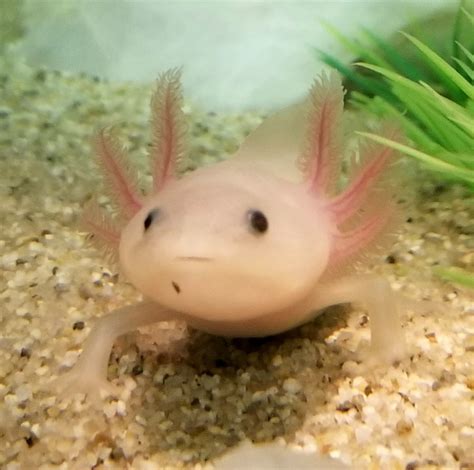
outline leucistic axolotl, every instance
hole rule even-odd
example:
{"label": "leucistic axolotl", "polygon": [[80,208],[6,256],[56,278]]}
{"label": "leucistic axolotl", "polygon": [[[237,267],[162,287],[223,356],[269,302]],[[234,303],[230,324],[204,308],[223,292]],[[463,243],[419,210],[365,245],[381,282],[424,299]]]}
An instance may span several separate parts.
{"label": "leucistic axolotl", "polygon": [[151,102],[153,140],[149,149],[154,189],[143,197],[119,147],[108,130],[100,132],[96,141],[96,150],[110,194],[115,200],[119,213],[118,221],[97,212],[87,214],[86,220],[93,235],[118,252],[119,264],[125,276],[145,297],[141,303],[121,308],[99,319],[90,333],[78,362],[62,381],[75,389],[89,392],[110,387],[106,377],[109,357],[115,339],[128,332],[161,321],[184,320],[190,327],[217,335],[248,337],[275,335],[312,320],[326,307],[336,304],[352,302],[364,303],[370,316],[371,344],[375,357],[389,362],[400,359],[404,346],[396,299],[387,281],[375,275],[357,274],[348,269],[387,229],[395,211],[390,191],[380,186],[380,177],[392,158],[390,148],[368,145],[344,190],[336,192],[342,146],[343,90],[339,76],[323,74],[314,84],[306,101],[271,115],[245,141],[231,158],[180,176],[176,169],[186,156],[186,137],[179,72],[174,70],[161,75]]}

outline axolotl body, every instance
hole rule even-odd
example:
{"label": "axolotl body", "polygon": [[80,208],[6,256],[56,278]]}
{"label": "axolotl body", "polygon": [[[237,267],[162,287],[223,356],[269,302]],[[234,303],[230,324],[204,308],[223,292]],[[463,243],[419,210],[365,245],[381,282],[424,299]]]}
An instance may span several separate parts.
{"label": "axolotl body", "polygon": [[248,137],[232,158],[197,170],[180,177],[177,170],[186,153],[186,137],[179,72],[169,71],[161,76],[151,103],[153,135],[150,153],[154,189],[149,196],[142,196],[121,150],[108,130],[100,131],[95,147],[109,191],[116,201],[123,229],[105,215],[91,210],[85,218],[90,231],[118,252],[119,263],[126,277],[145,297],[141,303],[124,307],[99,319],[88,338],[78,362],[63,379],[75,389],[90,392],[102,388],[109,389],[107,366],[114,340],[122,334],[159,321],[184,320],[191,327],[218,335],[248,337],[274,335],[310,321],[328,306],[354,301],[364,303],[369,312],[373,353],[380,359],[388,361],[398,360],[403,351],[403,339],[395,297],[387,281],[374,275],[352,273],[347,269],[387,228],[395,210],[389,192],[377,191],[377,204],[371,204],[373,189],[391,158],[391,150],[380,146],[366,147],[362,161],[344,191],[335,191],[342,151],[341,136],[344,92],[338,75],[323,75],[313,84],[308,100],[271,115]]}

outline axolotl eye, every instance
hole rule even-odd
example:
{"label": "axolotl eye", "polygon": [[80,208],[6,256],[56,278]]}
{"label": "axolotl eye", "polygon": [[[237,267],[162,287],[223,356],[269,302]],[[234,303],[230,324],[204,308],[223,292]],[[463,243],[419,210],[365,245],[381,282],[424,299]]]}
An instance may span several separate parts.
{"label": "axolotl eye", "polygon": [[267,217],[261,211],[252,209],[247,212],[248,222],[253,233],[259,235],[265,233],[268,229],[269,225]]}
{"label": "axolotl eye", "polygon": [[150,211],[144,221],[144,231],[146,232],[153,223],[159,218],[160,210],[156,208]]}

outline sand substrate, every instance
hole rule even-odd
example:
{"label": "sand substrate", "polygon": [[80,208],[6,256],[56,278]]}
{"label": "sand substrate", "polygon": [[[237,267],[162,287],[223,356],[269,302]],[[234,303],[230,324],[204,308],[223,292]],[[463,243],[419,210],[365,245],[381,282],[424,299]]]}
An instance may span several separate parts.
{"label": "sand substrate", "polygon": [[[120,395],[97,406],[78,395],[60,398],[49,383],[73,365],[96,318],[115,308],[136,301],[140,296],[76,227],[84,203],[97,194],[99,179],[91,157],[90,140],[97,128],[113,122],[147,183],[148,107],[151,86],[116,85],[86,77],[32,70],[11,57],[0,59],[0,465],[1,469],[211,468],[209,462],[246,438],[260,443],[277,439],[339,459],[357,469],[474,468],[473,390],[474,386],[474,309],[472,293],[441,281],[431,273],[434,265],[459,265],[472,270],[474,261],[474,198],[465,190],[428,181],[426,173],[420,173],[415,201],[406,214],[399,238],[391,250],[364,268],[388,278],[400,295],[412,300],[403,311],[403,324],[411,354],[398,365],[367,370],[356,354],[369,337],[367,312],[357,307],[332,308],[310,324],[276,337],[256,340],[225,339],[187,330],[180,324],[163,324],[153,338],[133,333],[116,342],[110,362],[108,378],[119,386]],[[260,120],[256,114],[226,115],[189,110],[193,157],[188,169],[228,155]],[[107,207],[108,200],[101,196],[100,203]]]}

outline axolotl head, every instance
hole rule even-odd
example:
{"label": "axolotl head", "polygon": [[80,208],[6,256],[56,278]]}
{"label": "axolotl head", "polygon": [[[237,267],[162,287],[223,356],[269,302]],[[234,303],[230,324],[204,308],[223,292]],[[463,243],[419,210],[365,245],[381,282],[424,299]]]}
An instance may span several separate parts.
{"label": "axolotl head", "polygon": [[[393,211],[390,190],[379,191],[376,198],[367,198],[391,158],[391,150],[383,146],[368,146],[360,157],[364,165],[354,169],[352,180],[341,193],[334,192],[339,170],[339,159],[343,151],[341,138],[343,103],[343,89],[339,77],[323,75],[313,86],[308,100],[271,115],[249,136],[231,159],[179,177],[177,167],[186,154],[184,117],[178,71],[169,71],[161,77],[151,103],[153,136],[150,155],[153,184],[152,194],[144,198],[119,147],[107,131],[99,133],[96,149],[109,191],[127,224],[122,231],[102,212],[91,214],[85,220],[91,232],[119,252],[119,261],[127,277],[145,296],[170,309],[207,321],[246,320],[281,311],[305,301],[322,275],[332,276],[376,239],[387,226]],[[287,177],[290,167],[297,171],[299,182]],[[389,131],[387,138],[396,137],[397,131]]]}
{"label": "axolotl head", "polygon": [[181,179],[172,182],[146,201],[122,232],[119,251],[120,263],[128,279],[147,297],[171,309],[204,319],[221,321],[252,318],[289,307],[308,295],[325,269],[329,258],[329,222],[317,199],[300,186],[279,179],[251,167],[246,168],[229,162],[198,170]]}

